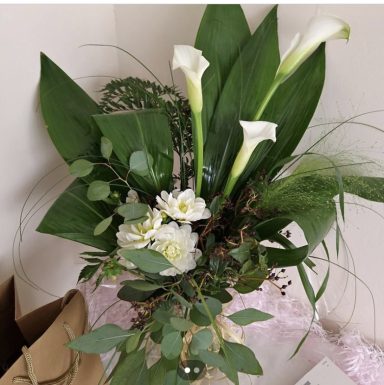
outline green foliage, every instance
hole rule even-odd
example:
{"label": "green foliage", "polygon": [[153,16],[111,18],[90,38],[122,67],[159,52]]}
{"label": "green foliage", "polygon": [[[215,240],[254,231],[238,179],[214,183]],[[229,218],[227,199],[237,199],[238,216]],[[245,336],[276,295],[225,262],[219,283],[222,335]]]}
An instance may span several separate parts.
{"label": "green foliage", "polygon": [[119,326],[111,324],[106,324],[88,334],[81,336],[72,341],[67,344],[68,347],[75,350],[87,353],[95,353],[99,354],[108,352],[125,340],[130,336],[134,334],[133,332],[124,330],[119,327]]}
{"label": "green foliage", "polygon": [[90,174],[93,170],[94,166],[91,162],[84,159],[79,159],[74,162],[70,165],[69,170],[70,174],[74,176],[75,177],[84,177]]}
{"label": "green foliage", "polygon": [[110,216],[101,221],[95,228],[94,231],[94,235],[97,236],[101,234],[106,231],[111,224],[113,219],[113,216]]}
{"label": "green foliage", "polygon": [[93,181],[89,186],[88,188],[87,195],[88,200],[93,201],[98,201],[103,200],[109,197],[110,192],[110,187],[108,182],[97,180],[98,181]]}
{"label": "green foliage", "polygon": [[143,152],[145,151],[136,151],[131,154],[129,161],[130,171],[140,176],[148,176],[153,165],[153,157],[148,153]]}
{"label": "green foliage", "polygon": [[129,261],[133,263],[141,270],[147,273],[159,273],[169,268],[174,267],[162,254],[154,250],[148,249],[131,249],[133,250],[126,249],[122,249],[119,254]]}
{"label": "green foliage", "polygon": [[274,317],[273,316],[267,313],[257,310],[258,309],[248,308],[250,309],[245,309],[232,314],[228,317],[231,321],[239,325],[243,326],[256,322],[265,321],[270,319]]}
{"label": "green foliage", "polygon": [[102,137],[101,140],[101,145],[100,150],[102,155],[105,159],[109,160],[112,154],[113,150],[113,145],[111,141],[107,138],[106,137]]}
{"label": "green foliage", "polygon": [[191,343],[189,347],[190,351],[193,355],[198,355],[200,350],[207,350],[211,345],[213,341],[213,339],[212,332],[208,329],[202,329],[195,334],[193,335]]}
{"label": "green foliage", "polygon": [[179,357],[182,349],[183,344],[181,335],[179,331],[175,331],[168,334],[164,337],[161,343],[161,351],[165,358],[171,360],[175,359]]}
{"label": "green foliage", "polygon": [[147,219],[147,214],[149,209],[148,205],[141,203],[128,203],[120,206],[116,209],[116,212],[120,215],[124,217],[124,223],[129,224],[141,223]]}
{"label": "green foliage", "polygon": [[135,111],[145,109],[160,109],[164,110],[168,118],[172,135],[173,147],[176,153],[181,157],[182,163],[181,171],[184,173],[180,176],[184,183],[192,176],[193,169],[186,154],[192,152],[192,131],[189,102],[180,94],[176,87],[170,87],[158,84],[147,80],[143,80],[138,78],[129,77],[124,79],[115,79],[108,83],[102,90],[102,98],[99,106],[104,113],[108,114],[119,111]]}

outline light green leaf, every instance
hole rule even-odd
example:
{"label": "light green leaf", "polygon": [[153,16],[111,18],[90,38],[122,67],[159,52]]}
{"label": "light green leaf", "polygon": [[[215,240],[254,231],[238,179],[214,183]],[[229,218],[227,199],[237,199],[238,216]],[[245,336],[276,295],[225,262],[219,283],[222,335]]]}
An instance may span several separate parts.
{"label": "light green leaf", "polygon": [[142,336],[142,332],[138,331],[136,333],[129,337],[128,338],[126,341],[126,349],[125,349],[127,354],[134,352],[137,349]]}
{"label": "light green leaf", "polygon": [[66,345],[71,349],[87,353],[95,353],[99,354],[108,352],[120,343],[124,341],[129,337],[134,334],[133,332],[121,329],[119,326],[112,324],[106,324],[88,334],[81,336],[70,342]]}
{"label": "light green leaf", "polygon": [[183,318],[173,317],[170,318],[170,323],[175,330],[182,331],[187,331],[193,327],[193,323],[190,321]]}
{"label": "light green leaf", "polygon": [[165,358],[169,360],[171,360],[175,359],[179,357],[182,350],[183,343],[182,342],[182,338],[180,332],[176,331],[168,334],[164,337],[161,343],[161,351]]}
{"label": "light green leaf", "polygon": [[238,248],[232,249],[229,253],[235,260],[242,264],[246,262],[250,257],[251,255],[250,250],[251,252],[251,243],[247,242],[243,242]]}
{"label": "light green leaf", "polygon": [[97,180],[98,181],[94,181],[89,185],[87,193],[87,198],[91,201],[97,201],[102,200],[108,198],[108,197],[110,193],[110,187],[108,182]]}
{"label": "light green leaf", "polygon": [[183,306],[190,309],[192,308],[192,304],[185,299],[185,298],[181,296],[177,293],[172,291],[172,295],[173,294],[176,301],[177,301]]}
{"label": "light green leaf", "polygon": [[239,325],[243,326],[256,322],[269,320],[269,319],[273,318],[273,316],[267,313],[257,310],[258,309],[248,308],[250,309],[245,309],[232,314],[228,317],[231,321]]}
{"label": "light green leaf", "polygon": [[139,222],[134,222],[137,221],[148,219],[147,215],[149,208],[147,204],[141,203],[128,203],[120,206],[116,209],[117,213],[125,218],[125,223],[141,223]]}
{"label": "light green leaf", "polygon": [[112,155],[113,147],[112,143],[108,138],[103,136],[102,138],[101,136],[101,146],[100,148],[102,156],[108,160],[111,156]]}
{"label": "light green leaf", "polygon": [[158,273],[167,269],[174,267],[162,254],[154,250],[148,249],[133,249],[131,250],[120,250],[120,255],[129,261],[133,263],[141,270],[148,273]]}
{"label": "light green leaf", "polygon": [[189,347],[190,350],[193,355],[198,355],[199,351],[202,350],[206,350],[211,346],[213,339],[212,332],[208,329],[202,329],[195,334],[193,335],[191,343]]}
{"label": "light green leaf", "polygon": [[74,162],[70,165],[69,170],[70,174],[76,177],[84,177],[88,175],[93,171],[94,165],[94,164],[87,160],[83,159],[79,159]]}
{"label": "light green leaf", "polygon": [[148,176],[153,165],[153,157],[149,154],[148,154],[143,151],[136,151],[132,153],[130,157],[129,162],[130,171],[140,176]]}
{"label": "light green leaf", "polygon": [[149,373],[146,362],[146,354],[145,349],[141,349],[143,350],[133,352],[127,355],[119,364],[114,372],[112,380],[111,385],[127,385],[127,379],[129,379],[129,385],[141,385],[149,383]]}
{"label": "light green leaf", "polygon": [[113,216],[109,216],[111,217],[106,218],[99,223],[95,228],[94,231],[94,235],[97,236],[105,232],[111,224],[113,219]]}

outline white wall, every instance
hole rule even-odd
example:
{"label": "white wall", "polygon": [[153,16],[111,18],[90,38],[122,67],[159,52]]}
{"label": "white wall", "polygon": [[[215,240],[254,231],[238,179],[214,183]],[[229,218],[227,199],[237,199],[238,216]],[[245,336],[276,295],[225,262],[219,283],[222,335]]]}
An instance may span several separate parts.
{"label": "white wall", "polygon": [[[172,57],[173,44],[192,44],[204,7],[199,5],[178,6],[118,5],[109,6],[0,6],[0,37],[3,49],[3,69],[0,74],[2,87],[0,92],[3,109],[3,138],[1,142],[1,159],[6,159],[0,165],[4,183],[0,204],[1,214],[0,223],[2,229],[0,259],[0,280],[11,272],[10,252],[13,232],[17,225],[19,209],[28,190],[38,178],[60,161],[42,126],[36,107],[36,90],[39,69],[38,52],[42,49],[73,77],[88,75],[131,75],[151,78],[139,65],[126,55],[107,48],[76,48],[86,42],[115,43],[139,57],[165,82],[170,82],[168,62]],[[384,6],[327,5],[281,5],[279,11],[281,49],[286,49],[295,32],[303,29],[308,18],[318,11],[332,13],[349,21],[352,28],[351,40],[348,44],[338,41],[330,43],[327,48],[327,79],[319,107],[314,119],[314,123],[344,120],[356,114],[384,107],[382,63],[384,56],[384,48],[382,44]],[[355,258],[357,273],[370,287],[375,295],[379,324],[384,322],[383,284],[381,277],[384,266],[381,238],[384,233],[384,220],[372,211],[348,204],[346,212],[345,238]],[[74,263],[79,248],[68,242],[32,233],[32,226],[27,241],[29,248],[24,251],[27,267],[34,280],[60,295],[73,284],[80,265]],[[383,160],[383,136],[376,131],[357,125],[349,126],[336,137],[325,142],[322,149],[330,153],[334,149],[356,152],[357,147],[362,148],[364,153]],[[368,293],[362,285],[358,285],[357,312],[351,324],[372,337],[372,309]],[[328,305],[336,303],[343,290],[345,277],[333,269],[330,290],[325,298]],[[266,5],[245,5],[244,9],[253,30],[272,6]],[[353,288],[351,284],[342,304],[329,317],[346,321],[352,305]],[[29,291],[28,301],[24,301],[26,309],[49,298]],[[322,128],[314,128],[306,136],[300,148],[304,149],[320,135]],[[93,79],[79,83],[89,91],[95,91],[104,79]],[[383,127],[384,113],[365,117],[364,121]],[[360,202],[384,215],[384,205]],[[182,75],[175,73],[176,83],[183,85]],[[380,339],[384,342],[384,330],[378,330]],[[304,295],[299,289],[293,289],[297,295]],[[44,267],[37,266],[38,261],[44,261]],[[344,263],[342,254],[339,263]]]}
{"label": "white wall", "polygon": [[[1,48],[0,95],[1,115],[0,166],[1,184],[0,205],[0,282],[12,273],[12,264],[11,253],[13,236],[18,226],[19,212],[29,190],[33,187],[34,183],[51,169],[62,162],[51,142],[39,114],[37,91],[40,67],[39,58],[40,51],[44,52],[74,78],[95,75],[114,75],[118,74],[117,55],[113,50],[107,52],[97,48],[79,48],[80,45],[88,43],[116,43],[113,5],[82,6],[76,5],[0,5],[0,44]],[[26,231],[22,249],[25,263],[25,268],[31,279],[50,292],[61,295],[76,283],[76,275],[80,265],[73,265],[80,248],[70,242],[39,234],[33,231],[41,217],[40,211]],[[23,308],[26,311],[52,298],[34,290],[19,281],[18,287]],[[106,79],[102,78],[79,79],[80,84],[94,96]],[[50,180],[43,184],[33,197],[36,201],[57,180],[67,173],[63,166]],[[67,178],[62,188],[71,181]]]}

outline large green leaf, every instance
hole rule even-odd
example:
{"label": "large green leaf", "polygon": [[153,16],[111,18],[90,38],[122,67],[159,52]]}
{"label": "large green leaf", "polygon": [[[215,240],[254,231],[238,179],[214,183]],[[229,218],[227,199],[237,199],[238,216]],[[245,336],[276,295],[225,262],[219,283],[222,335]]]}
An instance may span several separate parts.
{"label": "large green leaf", "polygon": [[74,81],[43,53],[41,53],[40,99],[42,114],[52,141],[63,158],[67,161],[82,156],[99,154],[99,150],[101,134],[95,123],[92,120],[91,116],[100,113],[98,106]]}
{"label": "large green leaf", "polygon": [[240,5],[236,4],[222,5],[212,4],[207,6],[199,27],[195,43],[195,47],[203,51],[203,56],[211,63],[202,78],[203,96],[203,109],[202,114],[203,120],[204,138],[206,138],[207,130],[210,124],[216,105],[219,96],[223,88],[229,73],[239,55],[243,45],[247,42],[251,35],[244,13]]}
{"label": "large green leaf", "polygon": [[269,121],[277,124],[277,139],[274,144],[270,141],[260,144],[254,152],[240,181],[238,187],[257,171],[269,171],[274,168],[273,174],[277,173],[279,168],[274,167],[276,163],[291,155],[299,143],[305,132],[316,109],[323,87],[325,75],[325,44],[322,44],[314,54],[283,84],[279,87],[262,116],[261,120]]}
{"label": "large green leaf", "polygon": [[79,180],[75,180],[60,196],[51,207],[36,230],[40,232],[54,235],[88,245],[106,251],[111,251],[115,248],[116,236],[116,229],[111,226],[104,232],[98,236],[94,236],[94,229],[104,218],[109,217],[111,213],[108,207],[104,202],[98,201],[92,202],[88,200],[87,195],[88,186]]}
{"label": "large green leaf", "polygon": [[223,89],[217,105],[205,143],[204,156],[203,197],[207,197],[221,190],[226,180],[242,141],[242,129],[238,120],[252,120],[260,104],[273,81],[279,62],[279,54],[277,30],[277,8],[275,6],[242,49],[241,52],[231,70]]}
{"label": "large green leaf", "polygon": [[131,180],[138,186],[146,192],[154,194],[158,193],[162,190],[169,191],[172,180],[173,160],[173,151],[171,133],[167,116],[160,110],[144,110],[142,111],[133,111],[125,113],[117,113],[106,115],[99,115],[93,116],[96,122],[105,137],[106,137],[112,142],[114,152],[121,162],[128,167],[129,165],[130,156],[137,151],[143,151],[148,157],[148,159],[153,158],[153,162],[148,161],[149,169],[149,176],[130,175]]}

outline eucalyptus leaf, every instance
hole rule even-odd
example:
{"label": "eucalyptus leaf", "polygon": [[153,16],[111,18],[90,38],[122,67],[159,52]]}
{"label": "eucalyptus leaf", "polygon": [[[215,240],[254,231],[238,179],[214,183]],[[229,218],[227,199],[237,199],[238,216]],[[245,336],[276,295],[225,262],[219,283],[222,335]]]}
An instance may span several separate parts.
{"label": "eucalyptus leaf", "polygon": [[130,331],[124,330],[118,326],[113,324],[106,324],[88,334],[81,336],[70,342],[66,345],[71,349],[87,353],[95,353],[99,354],[108,352],[119,344],[135,333]]}
{"label": "eucalyptus leaf", "polygon": [[141,203],[128,203],[120,206],[116,209],[117,213],[125,218],[125,222],[128,223],[128,222],[135,223],[134,221],[141,220],[144,218],[144,220],[147,219],[147,215],[149,208],[147,204]]}
{"label": "eucalyptus leaf", "polygon": [[108,182],[97,180],[98,181],[94,181],[89,185],[87,193],[87,198],[91,201],[99,201],[108,198],[108,197],[110,193],[110,187]]}
{"label": "eucalyptus leaf", "polygon": [[148,153],[143,152],[145,151],[136,151],[132,153],[130,157],[129,162],[130,171],[140,176],[148,176],[153,165],[153,157]]}
{"label": "eucalyptus leaf", "polygon": [[148,273],[159,273],[169,268],[174,267],[162,254],[154,250],[148,249],[134,249],[130,250],[126,249],[124,250],[120,250],[120,255],[129,261],[133,263],[141,270]]}
{"label": "eucalyptus leaf", "polygon": [[232,249],[229,253],[229,255],[237,261],[242,264],[244,263],[250,258],[251,254],[251,244],[248,242],[243,242],[238,248]]}
{"label": "eucalyptus leaf", "polygon": [[113,145],[111,141],[106,137],[102,136],[104,137],[101,137],[101,144],[100,148],[102,156],[108,160],[111,156],[113,151]]}
{"label": "eucalyptus leaf", "polygon": [[94,165],[93,163],[85,159],[79,159],[74,162],[70,165],[69,170],[70,174],[76,177],[84,177],[88,175],[93,171]]}
{"label": "eucalyptus leaf", "polygon": [[193,327],[193,323],[190,321],[183,318],[173,317],[170,318],[170,323],[175,330],[182,331],[187,331]]}
{"label": "eucalyptus leaf", "polygon": [[112,379],[111,385],[127,385],[127,379],[129,379],[129,385],[141,385],[149,383],[149,373],[146,362],[146,354],[145,349],[138,351],[134,351],[126,356],[122,362],[117,366]]}
{"label": "eucalyptus leaf", "polygon": [[131,353],[137,349],[139,345],[142,335],[143,334],[139,331],[136,331],[136,333],[129,337],[128,338],[126,341],[125,349],[127,354]]}
{"label": "eucalyptus leaf", "polygon": [[165,378],[167,371],[167,369],[163,359],[158,360],[154,365],[149,368],[149,385],[164,385],[165,383]]}
{"label": "eucalyptus leaf", "polygon": [[190,350],[193,355],[198,355],[199,351],[202,350],[207,350],[211,345],[213,341],[213,339],[212,332],[208,329],[202,329],[193,335],[190,346],[189,347]]}
{"label": "eucalyptus leaf", "polygon": [[94,231],[94,235],[97,236],[101,234],[106,231],[111,224],[113,219],[113,216],[110,216],[101,221],[95,228]]}
{"label": "eucalyptus leaf", "polygon": [[182,343],[182,338],[180,332],[176,331],[168,334],[164,337],[161,343],[161,351],[165,358],[169,359],[167,360],[172,360],[179,357],[182,350],[183,342]]}
{"label": "eucalyptus leaf", "polygon": [[122,282],[122,283],[124,286],[128,286],[136,290],[141,291],[154,291],[162,287],[162,286],[148,282],[144,280],[127,280]]}
{"label": "eucalyptus leaf", "polygon": [[269,314],[256,309],[250,308],[249,309],[245,309],[232,314],[227,317],[233,322],[239,325],[243,326],[256,322],[265,321],[270,319],[274,317],[273,316]]}
{"label": "eucalyptus leaf", "polygon": [[206,297],[205,299],[205,303],[209,310],[209,315],[206,308],[202,302],[196,302],[194,306],[200,313],[206,317],[210,317],[211,316],[214,318],[222,312],[222,304],[218,299],[211,297]]}

